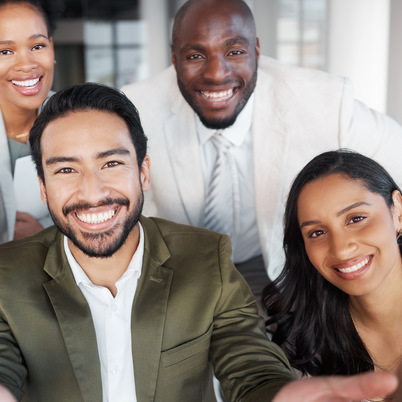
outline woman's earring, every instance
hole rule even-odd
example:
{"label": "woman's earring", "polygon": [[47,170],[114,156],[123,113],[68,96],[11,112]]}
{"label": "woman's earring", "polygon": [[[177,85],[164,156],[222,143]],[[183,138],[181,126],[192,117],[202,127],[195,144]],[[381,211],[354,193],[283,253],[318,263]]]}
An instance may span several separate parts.
{"label": "woman's earring", "polygon": [[397,244],[401,246],[402,244],[402,229],[400,229],[397,233]]}

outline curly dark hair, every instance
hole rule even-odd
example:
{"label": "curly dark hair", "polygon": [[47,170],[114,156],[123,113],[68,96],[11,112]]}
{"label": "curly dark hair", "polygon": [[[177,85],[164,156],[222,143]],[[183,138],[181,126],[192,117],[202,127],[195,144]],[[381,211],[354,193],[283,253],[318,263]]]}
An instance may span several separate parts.
{"label": "curly dark hair", "polygon": [[297,203],[301,190],[310,182],[332,174],[339,174],[360,182],[371,192],[381,195],[390,209],[393,205],[392,194],[394,190],[401,191],[395,182],[383,167],[371,159],[355,152],[347,150],[339,150],[324,153],[316,157],[306,165],[293,182],[286,205],[284,221],[284,249],[286,258],[284,268],[280,276],[263,290],[263,300],[269,317],[266,323],[268,332],[272,335],[272,340],[283,348],[292,366],[299,370],[304,375],[343,375],[354,374],[374,370],[374,364],[364,344],[356,330],[349,309],[349,296],[326,280],[314,267],[307,256],[297,217]]}
{"label": "curly dark hair", "polygon": [[53,36],[54,32],[56,28],[56,24],[58,20],[61,16],[64,10],[65,5],[63,0],[0,0],[0,7],[7,4],[16,3],[14,4],[23,3],[29,4],[38,9],[43,16],[46,22],[47,27],[49,36]]}

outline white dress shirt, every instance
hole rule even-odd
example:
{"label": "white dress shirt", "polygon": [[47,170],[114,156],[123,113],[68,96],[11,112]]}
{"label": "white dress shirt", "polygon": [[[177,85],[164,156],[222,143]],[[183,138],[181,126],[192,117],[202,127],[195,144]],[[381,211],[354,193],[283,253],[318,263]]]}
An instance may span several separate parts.
{"label": "white dress shirt", "polygon": [[140,240],[137,248],[126,271],[116,283],[117,293],[115,298],[106,287],[94,285],[73,257],[68,245],[68,240],[64,236],[64,246],[67,258],[77,284],[89,304],[94,324],[101,367],[103,402],[136,402],[133,361],[132,352],[131,315],[134,296],[136,291],[138,280],[141,274],[144,250],[144,234],[141,224],[138,223],[140,231]]}
{"label": "white dress shirt", "polygon": [[[233,125],[223,130],[219,130],[223,136],[233,144],[229,151],[231,154],[231,171],[233,176],[234,190],[234,219],[233,226],[234,234],[231,238],[233,249],[233,262],[238,263],[246,261],[261,254],[261,248],[258,233],[256,217],[254,182],[253,149],[251,128],[252,126],[253,104],[254,93],[250,98]],[[206,128],[196,115],[197,132],[200,144],[201,156],[201,161],[204,180],[205,192],[207,195],[209,183],[212,173],[217,155],[217,151],[210,138],[217,130]]]}

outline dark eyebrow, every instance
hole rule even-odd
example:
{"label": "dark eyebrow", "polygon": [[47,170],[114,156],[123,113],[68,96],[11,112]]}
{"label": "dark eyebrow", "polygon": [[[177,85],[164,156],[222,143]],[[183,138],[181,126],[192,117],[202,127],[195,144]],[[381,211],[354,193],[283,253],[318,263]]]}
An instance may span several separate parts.
{"label": "dark eyebrow", "polygon": [[31,38],[28,39],[39,39],[43,38],[44,39],[49,40],[49,39],[46,35],[40,34],[35,34],[29,37]]}
{"label": "dark eyebrow", "polygon": [[366,205],[369,206],[372,204],[365,202],[357,202],[355,203],[350,205],[344,208],[337,213],[336,216],[338,216],[338,217],[352,209],[353,209],[362,205]]}
{"label": "dark eyebrow", "polygon": [[182,53],[183,53],[191,51],[204,51],[205,48],[206,47],[200,44],[188,44],[184,46],[179,50],[181,54]]}
{"label": "dark eyebrow", "polygon": [[122,148],[114,148],[116,149],[112,149],[102,152],[98,153],[96,156],[97,159],[102,159],[110,156],[117,155],[130,155],[131,153],[128,149]]}
{"label": "dark eyebrow", "polygon": [[77,162],[79,159],[75,157],[69,157],[62,156],[58,157],[54,157],[48,158],[45,162],[46,166],[55,165],[53,164],[68,162]]}
{"label": "dark eyebrow", "polygon": [[236,38],[231,38],[229,39],[225,42],[226,46],[230,46],[238,44],[243,44],[247,46],[249,46],[249,41],[244,37],[234,37]]}
{"label": "dark eyebrow", "polygon": [[[337,212],[336,216],[338,217],[347,212],[353,209],[362,205],[366,205],[369,206],[372,204],[365,202],[356,202],[344,208],[338,212]],[[321,223],[321,222],[317,220],[313,220],[311,221],[307,221],[303,222],[300,226],[300,231],[303,227],[307,226]]]}
{"label": "dark eyebrow", "polygon": [[307,221],[303,222],[300,226],[300,231],[303,227],[311,225],[318,224],[321,222],[317,220],[313,220],[311,221]]}

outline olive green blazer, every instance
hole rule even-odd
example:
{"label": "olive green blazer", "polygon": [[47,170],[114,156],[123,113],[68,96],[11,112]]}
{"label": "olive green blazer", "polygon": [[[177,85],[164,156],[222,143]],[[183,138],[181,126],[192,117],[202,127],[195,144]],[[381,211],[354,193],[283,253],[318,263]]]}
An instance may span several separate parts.
{"label": "olive green blazer", "polygon": [[[257,315],[254,301],[247,286],[230,261],[231,247],[227,237],[206,230],[143,217],[141,221],[145,234],[145,246],[143,268],[132,307],[132,348],[137,398],[138,402],[153,401],[170,402],[215,401],[210,377],[213,368],[229,401],[268,401],[281,386],[294,378],[287,361],[280,349],[267,340],[262,319]],[[63,236],[52,226],[33,237],[0,245],[0,383],[8,387],[18,399],[25,401],[50,402],[102,402],[102,393],[100,367],[95,332],[88,304],[77,286],[63,250]]]}

